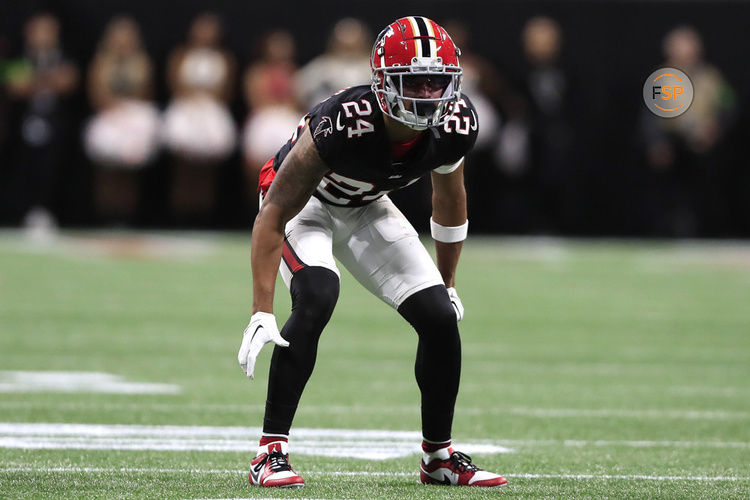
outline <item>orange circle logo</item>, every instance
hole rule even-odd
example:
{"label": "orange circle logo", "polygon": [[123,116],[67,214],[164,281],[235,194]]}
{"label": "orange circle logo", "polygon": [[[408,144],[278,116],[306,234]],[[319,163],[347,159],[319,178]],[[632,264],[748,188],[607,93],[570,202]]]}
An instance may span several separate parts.
{"label": "orange circle logo", "polygon": [[688,76],[683,72],[674,68],[662,68],[653,72],[647,79],[643,87],[643,98],[648,109],[657,116],[668,118],[676,117],[686,112],[693,100],[693,86]]}

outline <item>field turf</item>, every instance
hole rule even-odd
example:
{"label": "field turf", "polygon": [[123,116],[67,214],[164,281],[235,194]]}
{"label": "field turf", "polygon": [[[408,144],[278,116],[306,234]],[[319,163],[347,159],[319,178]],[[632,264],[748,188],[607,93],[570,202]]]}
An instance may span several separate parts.
{"label": "field turf", "polygon": [[[301,491],[262,490],[248,486],[246,473],[262,420],[270,347],[262,351],[254,382],[246,380],[235,357],[250,308],[249,235],[102,233],[66,233],[54,242],[30,243],[14,232],[0,233],[0,498],[231,498],[254,497],[305,498],[750,498],[750,245],[734,243],[646,243],[472,238],[465,246],[456,286],[464,303],[462,387],[456,411],[454,442],[485,451],[471,454],[481,467],[507,475],[510,484],[497,490],[426,487],[418,483],[419,406],[413,371],[416,337],[405,322],[343,272],[340,302],[321,341],[316,369],[301,402],[291,440],[292,464],[308,483]],[[353,458],[373,446],[401,451],[390,459]],[[279,280],[275,310],[282,323],[291,304]]]}

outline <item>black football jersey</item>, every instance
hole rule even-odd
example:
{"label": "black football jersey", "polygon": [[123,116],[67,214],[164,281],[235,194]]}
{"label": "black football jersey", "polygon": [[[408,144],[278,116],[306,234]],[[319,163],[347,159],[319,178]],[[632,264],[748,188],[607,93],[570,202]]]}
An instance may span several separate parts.
{"label": "black football jersey", "polygon": [[282,147],[274,158],[273,169],[277,170],[292,147],[306,120],[309,119],[309,128],[322,160],[329,166],[330,170],[321,181],[314,195],[325,203],[340,206],[362,206],[390,192],[412,184],[425,174],[441,166],[455,164],[469,151],[476,141],[478,126],[476,110],[465,95],[456,103],[457,109],[453,117],[442,126],[426,130],[424,138],[396,162],[392,157],[382,112],[370,87],[363,85],[342,90],[314,107],[301,123],[293,138]]}

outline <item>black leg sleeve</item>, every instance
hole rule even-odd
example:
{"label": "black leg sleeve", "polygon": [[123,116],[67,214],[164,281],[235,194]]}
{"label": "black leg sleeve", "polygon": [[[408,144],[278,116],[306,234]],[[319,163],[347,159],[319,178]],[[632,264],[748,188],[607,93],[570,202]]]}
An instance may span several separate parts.
{"label": "black leg sleeve", "polygon": [[280,333],[291,344],[285,348],[276,346],[272,356],[269,374],[268,391],[263,429],[264,433],[281,434],[288,434],[301,395],[314,367],[320,335],[330,318],[338,298],[339,290],[339,278],[333,271],[322,267],[306,267],[294,274],[291,282],[292,312]]}
{"label": "black leg sleeve", "polygon": [[454,408],[459,386],[461,363],[461,347],[455,312],[444,285],[438,285],[415,293],[402,303],[397,311],[416,329],[419,339],[415,368],[416,379],[421,392],[422,429],[424,438],[436,442],[446,441],[450,439]]}

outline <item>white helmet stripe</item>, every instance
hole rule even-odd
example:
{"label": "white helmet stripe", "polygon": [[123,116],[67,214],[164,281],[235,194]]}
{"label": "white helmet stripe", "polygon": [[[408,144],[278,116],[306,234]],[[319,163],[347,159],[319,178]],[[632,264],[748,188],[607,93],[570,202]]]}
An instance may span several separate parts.
{"label": "white helmet stripe", "polygon": [[437,41],[438,35],[433,28],[433,25],[428,18],[421,18],[424,20],[427,30],[427,34],[430,38],[429,40],[430,52],[429,57],[437,57]]}
{"label": "white helmet stripe", "polygon": [[421,34],[416,18],[410,15],[407,19],[409,20],[415,38],[414,38],[416,57],[423,57],[422,49],[422,45],[418,37],[422,35]]}

